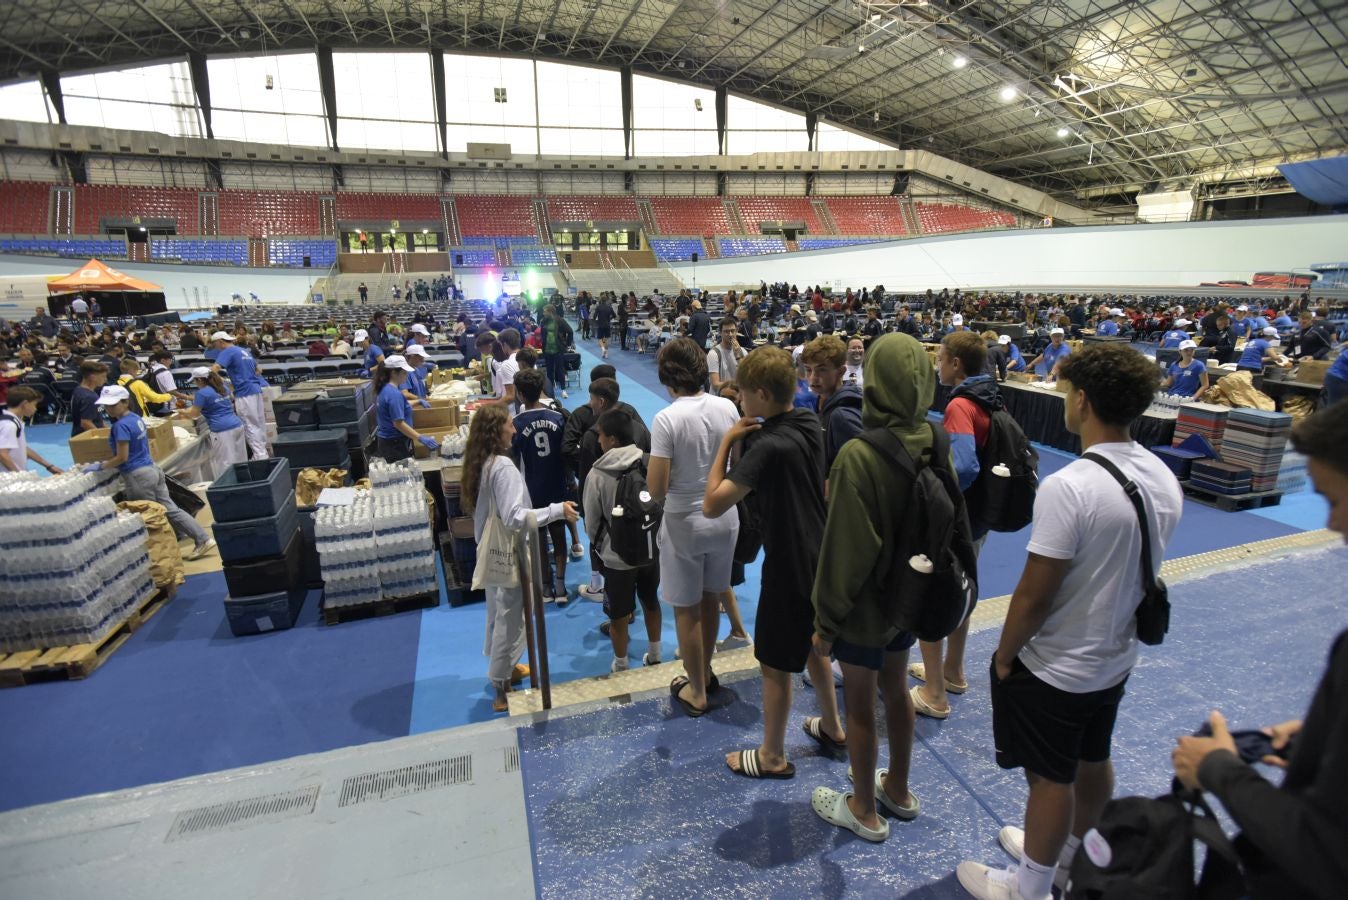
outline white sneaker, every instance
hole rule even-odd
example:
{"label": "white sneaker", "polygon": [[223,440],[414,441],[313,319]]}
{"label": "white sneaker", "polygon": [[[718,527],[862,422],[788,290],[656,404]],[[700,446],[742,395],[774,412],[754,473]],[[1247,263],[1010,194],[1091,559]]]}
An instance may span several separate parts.
{"label": "white sneaker", "polygon": [[610,669],[611,673],[618,673],[627,671],[629,667],[627,661],[619,661],[616,657],[611,661],[611,665]]}
{"label": "white sneaker", "polygon": [[570,600],[569,594],[565,588],[558,591],[555,588],[551,599],[554,600],[559,607],[564,607],[569,604]]}
{"label": "white sneaker", "polygon": [[[1005,826],[998,832],[998,839],[1002,848],[1018,862],[1024,854],[1024,844],[1025,834],[1023,829],[1013,826]],[[1054,877],[1054,885],[1061,890],[1064,889],[1069,877],[1072,858],[1073,854],[1064,847],[1060,854],[1057,870]]]}
{"label": "white sneaker", "polygon": [[644,666],[652,666],[661,664],[662,660],[658,659],[652,659],[651,653],[649,651],[643,654],[642,661]]}
{"label": "white sneaker", "polygon": [[593,602],[602,603],[605,597],[605,593],[602,588],[596,591],[588,585],[584,585],[578,589],[578,595],[582,598]]}
{"label": "white sneaker", "polygon": [[569,399],[569,395],[567,391],[563,389],[562,394],[562,399]]}
{"label": "white sneaker", "polygon": [[582,559],[585,555],[585,548],[579,543],[573,543],[570,549],[569,556],[572,561],[577,561]]}
{"label": "white sneaker", "polygon": [[956,874],[959,882],[971,895],[979,900],[1020,900],[1017,875],[1017,867],[1013,866],[1003,869],[996,869],[973,861],[964,861],[957,866]]}
{"label": "white sneaker", "polygon": [[209,554],[216,546],[216,540],[208,538],[206,542],[195,546],[184,558],[190,561],[199,559]]}

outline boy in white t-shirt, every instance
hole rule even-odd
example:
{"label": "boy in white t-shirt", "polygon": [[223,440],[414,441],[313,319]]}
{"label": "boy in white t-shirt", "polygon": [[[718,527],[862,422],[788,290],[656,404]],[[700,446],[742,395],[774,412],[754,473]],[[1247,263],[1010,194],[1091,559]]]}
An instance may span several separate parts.
{"label": "boy in white t-shirt", "polygon": [[7,396],[6,409],[0,412],[0,472],[22,472],[27,469],[28,461],[32,460],[52,474],[58,474],[62,471],[27,446],[24,419],[35,415],[41,398],[35,389],[25,386],[17,386],[10,389]]}
{"label": "boy in white t-shirt", "polygon": [[[1110,741],[1124,687],[1137,658],[1136,611],[1144,590],[1141,562],[1141,533],[1136,510],[1120,483],[1098,462],[1081,458],[1044,480],[1037,494],[1027,562],[1012,599],[992,668],[993,727],[997,761],[1002,768],[1024,768],[1029,785],[1025,831],[1007,825],[999,835],[1000,844],[1021,863],[1004,871],[972,862],[961,863],[956,871],[961,884],[976,897],[1047,900],[1061,868],[1061,884],[1083,835],[1095,825],[1113,787]],[[1070,385],[1065,400],[1065,427],[1081,437],[1082,449],[1111,461],[1140,491],[1148,520],[1153,565],[1159,568],[1167,544],[1180,519],[1183,495],[1173,474],[1156,456],[1130,438],[1130,424],[1148,408],[1160,377],[1152,361],[1125,344],[1094,345],[1061,361],[1059,376]]]}

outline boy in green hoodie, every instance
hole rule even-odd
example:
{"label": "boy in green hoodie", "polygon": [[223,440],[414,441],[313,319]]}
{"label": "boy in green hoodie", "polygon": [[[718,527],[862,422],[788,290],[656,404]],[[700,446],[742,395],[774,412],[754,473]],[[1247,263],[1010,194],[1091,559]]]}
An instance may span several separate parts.
{"label": "boy in green hoodie", "polygon": [[[809,667],[822,715],[804,720],[805,732],[828,749],[840,749],[846,745],[828,659],[811,655],[813,609],[809,598],[818,556],[817,537],[823,530],[825,517],[822,431],[817,416],[809,410],[792,408],[796,387],[795,367],[790,354],[776,347],[761,347],[741,360],[737,372],[744,418],[725,433],[708,475],[702,514],[709,519],[719,517],[746,498],[763,531],[764,560],[753,647],[763,675],[763,740],[758,748],[734,751],[725,758],[731,770],[747,777],[791,778],[796,768],[785,757],[785,736],[792,695],[791,675]],[[743,439],[745,447],[737,463],[726,473],[733,448]]]}
{"label": "boy in green hoodie", "polygon": [[[892,626],[886,614],[890,558],[901,541],[902,512],[910,482],[863,440],[851,440],[842,447],[829,474],[828,514],[813,587],[814,651],[821,661],[834,654],[843,669],[847,743],[854,789],[843,793],[821,786],[812,793],[812,806],[821,817],[875,843],[887,839],[890,825],[877,813],[876,800],[899,819],[913,819],[919,812],[919,800],[907,789],[914,727],[914,709],[907,689],[906,666],[915,637]],[[925,416],[934,392],[933,371],[921,343],[907,334],[888,334],[873,341],[864,360],[862,423],[865,429],[889,428],[920,466],[930,463],[933,431]],[[878,748],[874,707],[877,683],[884,693],[890,766],[877,770]]]}

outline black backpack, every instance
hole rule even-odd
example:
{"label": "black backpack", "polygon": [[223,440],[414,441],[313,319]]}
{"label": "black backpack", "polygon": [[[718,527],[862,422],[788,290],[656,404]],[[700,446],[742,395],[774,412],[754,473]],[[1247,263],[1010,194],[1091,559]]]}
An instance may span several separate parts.
{"label": "black backpack", "polygon": [[943,428],[929,423],[932,433],[932,462],[919,469],[901,440],[887,428],[871,428],[858,435],[907,477],[911,485],[904,503],[895,507],[902,510],[896,542],[897,552],[892,554],[887,582],[891,592],[887,616],[890,623],[926,641],[938,641],[949,635],[970,614],[977,599],[976,562],[963,495],[951,467],[949,439]]}
{"label": "black backpack", "polygon": [[663,516],[663,505],[651,496],[645,477],[644,464],[637,462],[627,469],[618,478],[612,509],[606,511],[599,528],[599,544],[606,538],[611,549],[629,566],[640,568],[654,563],[658,558],[656,539]]}
{"label": "black backpack", "polygon": [[[1136,898],[1222,898],[1246,896],[1236,851],[1200,792],[1187,790],[1175,782],[1171,793],[1157,798],[1125,797],[1108,801],[1095,828],[1087,833],[1073,859],[1064,896],[1068,900],[1132,900]],[[1195,840],[1207,846],[1207,856],[1201,879],[1195,884]]]}
{"label": "black backpack", "polygon": [[[151,390],[156,393],[162,393],[156,379],[158,374],[153,365],[149,365],[137,378]],[[163,416],[172,411],[172,403],[164,404],[150,404],[144,412],[154,416]],[[161,370],[167,370],[167,367],[160,367]]]}
{"label": "black backpack", "polygon": [[[994,532],[1016,532],[1031,523],[1038,484],[1038,455],[1018,422],[1005,409],[991,410],[988,437],[979,458],[980,473],[965,496],[971,521],[981,523]],[[1006,474],[1000,474],[999,466],[1005,469]]]}

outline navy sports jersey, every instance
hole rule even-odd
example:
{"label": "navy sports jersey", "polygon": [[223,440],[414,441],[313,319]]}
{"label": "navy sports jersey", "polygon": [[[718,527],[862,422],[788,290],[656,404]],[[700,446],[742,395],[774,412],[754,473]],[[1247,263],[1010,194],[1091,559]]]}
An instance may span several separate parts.
{"label": "navy sports jersey", "polygon": [[532,506],[542,507],[565,499],[565,466],[561,451],[564,422],[561,413],[548,409],[535,409],[522,412],[514,420],[516,432],[512,445],[513,452],[521,462]]}

